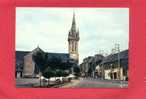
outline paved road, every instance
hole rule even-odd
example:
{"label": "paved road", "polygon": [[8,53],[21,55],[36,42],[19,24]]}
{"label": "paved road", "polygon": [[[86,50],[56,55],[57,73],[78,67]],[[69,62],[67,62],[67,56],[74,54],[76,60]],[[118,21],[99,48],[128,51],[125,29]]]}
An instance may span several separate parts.
{"label": "paved road", "polygon": [[[59,88],[127,88],[128,84],[126,81],[117,81],[103,80],[88,78],[84,79],[80,78],[79,80],[73,80],[69,83],[64,84],[63,86],[60,84]],[[40,87],[40,80],[38,79],[17,79],[16,82],[16,86],[19,87]]]}
{"label": "paved road", "polygon": [[23,88],[27,88],[25,87],[29,88],[34,87],[36,88],[41,87],[52,87],[57,88],[65,84],[63,83],[57,83],[53,81],[47,82],[45,82],[41,81],[40,83],[40,79],[36,78],[19,78],[17,79],[16,80],[16,87],[21,88],[19,87]]}
{"label": "paved road", "polygon": [[36,78],[31,79],[33,78],[24,78],[26,79],[20,78],[20,79],[16,79],[16,87],[27,87],[40,86],[40,80]]}
{"label": "paved road", "polygon": [[116,81],[102,80],[88,78],[86,79],[81,79],[77,81],[78,80],[74,81],[74,84],[72,81],[72,84],[69,84],[62,87],[64,88],[127,88],[128,87],[128,83],[125,81]]}

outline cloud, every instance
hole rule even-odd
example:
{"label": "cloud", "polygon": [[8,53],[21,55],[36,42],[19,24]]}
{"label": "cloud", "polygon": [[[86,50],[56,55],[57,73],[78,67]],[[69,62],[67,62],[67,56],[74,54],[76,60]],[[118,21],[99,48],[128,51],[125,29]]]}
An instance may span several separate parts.
{"label": "cloud", "polygon": [[77,27],[79,28],[80,33],[79,50],[80,62],[82,62],[82,59],[90,55],[94,55],[98,53],[100,49],[101,50],[105,50],[105,52],[110,53],[111,49],[113,48],[115,43],[119,43],[120,45],[121,50],[128,49],[129,33],[129,12],[128,8],[29,8],[17,7],[16,12],[16,50],[32,50],[38,46],[38,45],[44,50],[48,52],[53,52],[68,53],[68,43],[67,41],[68,33],[71,27],[72,18],[73,10],[75,10]]}

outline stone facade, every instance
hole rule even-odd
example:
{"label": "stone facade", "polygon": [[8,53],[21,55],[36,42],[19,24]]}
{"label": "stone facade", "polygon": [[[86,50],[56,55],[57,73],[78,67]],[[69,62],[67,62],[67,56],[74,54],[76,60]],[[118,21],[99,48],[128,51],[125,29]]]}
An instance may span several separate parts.
{"label": "stone facade", "polygon": [[95,69],[98,64],[100,64],[104,57],[105,56],[103,56],[99,54],[96,54],[98,55],[88,57],[84,59],[82,64],[80,64],[81,75],[84,77],[95,77]]}
{"label": "stone facade", "polygon": [[33,54],[34,55],[38,52],[40,52],[44,54],[45,52],[38,47],[26,55],[24,57],[23,71],[22,75],[24,76],[22,77],[35,77],[39,76],[40,73],[38,72],[40,72],[38,67],[37,67],[35,62],[33,58]]}
{"label": "stone facade", "polygon": [[70,56],[70,58],[74,59],[78,64],[79,61],[79,57],[78,48],[79,34],[79,30],[76,29],[76,23],[75,18],[75,14],[73,14],[73,16],[72,25],[68,35],[68,49]]}

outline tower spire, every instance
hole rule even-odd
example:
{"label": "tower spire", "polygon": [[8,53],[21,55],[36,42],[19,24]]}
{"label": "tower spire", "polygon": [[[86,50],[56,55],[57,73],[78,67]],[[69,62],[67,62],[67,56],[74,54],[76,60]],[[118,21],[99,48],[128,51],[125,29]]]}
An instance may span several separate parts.
{"label": "tower spire", "polygon": [[73,11],[73,18],[72,25],[75,25],[76,24],[75,19],[75,11]]}
{"label": "tower spire", "polygon": [[76,23],[75,16],[75,12],[73,10],[73,17],[71,30],[75,32],[76,32]]}

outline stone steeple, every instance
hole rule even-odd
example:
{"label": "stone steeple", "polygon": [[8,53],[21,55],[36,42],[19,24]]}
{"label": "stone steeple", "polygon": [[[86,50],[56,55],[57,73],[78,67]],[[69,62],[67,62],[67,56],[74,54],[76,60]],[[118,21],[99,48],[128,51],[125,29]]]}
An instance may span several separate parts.
{"label": "stone steeple", "polygon": [[69,30],[68,41],[68,48],[70,56],[70,58],[74,59],[78,64],[79,59],[78,48],[79,34],[79,30],[77,30],[76,26],[75,13],[73,13],[72,25],[70,31]]}
{"label": "stone steeple", "polygon": [[75,33],[76,29],[76,24],[75,17],[75,13],[73,13],[73,17],[72,24],[72,28],[71,26],[72,31],[74,31]]}

